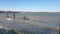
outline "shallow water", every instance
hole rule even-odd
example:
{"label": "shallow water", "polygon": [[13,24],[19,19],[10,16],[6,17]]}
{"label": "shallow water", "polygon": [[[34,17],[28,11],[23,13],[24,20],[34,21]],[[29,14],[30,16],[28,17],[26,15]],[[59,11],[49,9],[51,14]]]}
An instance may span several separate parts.
{"label": "shallow water", "polygon": [[[22,32],[29,32],[29,30],[32,30],[30,33],[31,34],[31,32],[36,33],[36,34],[51,34],[52,32],[57,32],[55,34],[58,34],[58,31],[55,31],[50,29],[41,29],[41,28],[37,28],[26,24],[26,25],[23,25],[21,21],[8,21],[4,19],[0,20],[0,26],[2,26],[2,27],[4,26],[5,27],[7,28],[8,27],[8,28],[11,28],[20,32],[22,31]],[[40,25],[45,26],[45,25],[42,25],[45,24],[43,23],[43,24],[42,23]],[[23,29],[20,31],[21,28]],[[35,31],[37,31],[35,32]],[[32,22],[33,23],[33,22]],[[38,23],[39,24],[39,23]],[[18,29],[18,30],[17,29]],[[33,31],[34,31],[34,32]],[[36,32],[37,32],[37,33]]]}
{"label": "shallow water", "polygon": [[[58,32],[59,31],[56,31],[48,29],[44,30],[46,29],[40,29],[41,26],[47,26],[53,28],[58,28],[59,27],[59,23],[49,23],[51,22],[47,23],[49,22],[44,22],[34,21],[30,20],[32,21],[28,21],[28,23],[26,23],[26,20],[21,21],[17,20],[9,20],[11,21],[7,20],[5,19],[7,18],[0,18],[0,26],[4,27],[8,28],[6,27],[14,29],[20,29],[18,30],[22,29],[23,31],[26,30],[24,31],[28,30],[26,31],[31,30],[33,30],[38,32],[38,34],[51,34],[51,32],[57,32],[57,33],[54,34],[58,34]],[[21,16],[55,16],[60,17],[60,14],[56,13],[58,14],[46,14],[34,13],[25,13],[19,14],[21,13],[17,14],[16,13],[16,17]],[[7,16],[6,13],[0,13],[0,17],[6,17]],[[32,26],[30,25],[34,25],[37,24],[38,26],[39,27],[35,26]],[[9,15],[10,16],[12,16],[11,12]],[[29,25],[28,26],[28,24],[29,24]]]}

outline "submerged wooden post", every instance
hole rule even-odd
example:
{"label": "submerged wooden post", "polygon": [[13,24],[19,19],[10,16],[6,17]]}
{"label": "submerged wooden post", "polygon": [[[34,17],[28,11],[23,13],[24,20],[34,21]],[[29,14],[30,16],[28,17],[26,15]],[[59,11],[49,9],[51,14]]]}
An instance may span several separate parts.
{"label": "submerged wooden post", "polygon": [[13,13],[13,18],[15,18],[15,13]]}
{"label": "submerged wooden post", "polygon": [[9,16],[8,15],[8,11],[7,14],[7,19]]}

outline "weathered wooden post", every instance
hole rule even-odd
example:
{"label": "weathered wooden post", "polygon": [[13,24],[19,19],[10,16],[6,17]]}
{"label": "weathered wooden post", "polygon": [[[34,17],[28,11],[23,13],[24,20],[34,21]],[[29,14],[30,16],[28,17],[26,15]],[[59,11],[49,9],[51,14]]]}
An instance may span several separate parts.
{"label": "weathered wooden post", "polygon": [[15,13],[13,13],[13,18],[15,18]]}
{"label": "weathered wooden post", "polygon": [[8,15],[8,11],[7,14],[7,19],[9,16]]}

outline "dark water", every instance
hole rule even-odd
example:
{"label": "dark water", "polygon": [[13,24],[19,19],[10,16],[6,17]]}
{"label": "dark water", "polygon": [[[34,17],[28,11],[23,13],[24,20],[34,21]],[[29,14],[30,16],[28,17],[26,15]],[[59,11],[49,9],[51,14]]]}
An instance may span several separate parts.
{"label": "dark water", "polygon": [[[16,16],[60,16],[60,13],[16,13]],[[0,16],[6,16],[8,14],[4,13],[0,13]],[[12,16],[13,13],[9,13],[9,16]]]}
{"label": "dark water", "polygon": [[58,14],[55,14],[51,13],[53,14],[47,13],[48,14],[44,13],[46,14],[42,13],[26,13],[22,14],[16,14],[18,15],[29,16],[60,16],[60,14],[56,13]]}

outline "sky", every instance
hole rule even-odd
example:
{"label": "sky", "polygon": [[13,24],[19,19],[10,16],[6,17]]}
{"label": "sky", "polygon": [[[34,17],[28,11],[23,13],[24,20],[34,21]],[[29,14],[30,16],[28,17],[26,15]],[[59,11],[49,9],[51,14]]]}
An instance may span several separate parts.
{"label": "sky", "polygon": [[47,12],[45,11],[52,12],[60,12],[60,0],[0,0],[0,10],[9,11],[27,11],[38,12],[36,11],[41,12],[39,11]]}

